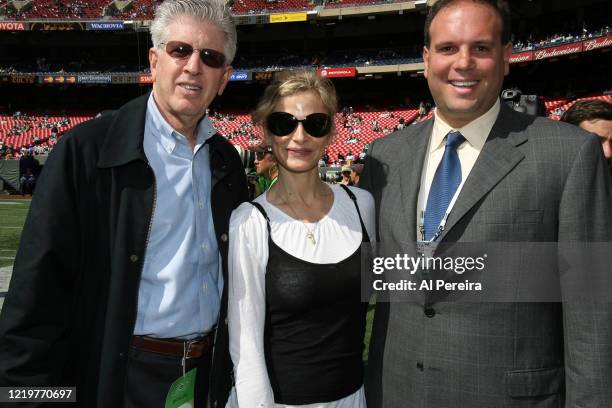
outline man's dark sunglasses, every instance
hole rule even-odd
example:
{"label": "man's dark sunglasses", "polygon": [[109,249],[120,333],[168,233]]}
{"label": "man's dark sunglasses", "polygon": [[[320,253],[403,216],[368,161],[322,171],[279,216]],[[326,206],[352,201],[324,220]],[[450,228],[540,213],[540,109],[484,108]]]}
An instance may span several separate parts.
{"label": "man's dark sunglasses", "polygon": [[169,41],[169,42],[159,44],[161,45],[165,45],[165,50],[168,55],[177,60],[184,60],[189,58],[195,51],[199,52],[200,60],[206,65],[212,68],[220,68],[224,66],[226,62],[226,58],[224,54],[215,50],[205,48],[199,49],[195,49],[189,44],[178,41]]}
{"label": "man's dark sunglasses", "polygon": [[330,115],[323,113],[314,113],[307,116],[303,119],[299,120],[294,116],[286,112],[274,112],[267,117],[266,124],[268,129],[274,136],[286,136],[293,132],[297,127],[299,123],[302,123],[305,131],[312,136],[318,138],[326,136],[331,131],[332,121]]}

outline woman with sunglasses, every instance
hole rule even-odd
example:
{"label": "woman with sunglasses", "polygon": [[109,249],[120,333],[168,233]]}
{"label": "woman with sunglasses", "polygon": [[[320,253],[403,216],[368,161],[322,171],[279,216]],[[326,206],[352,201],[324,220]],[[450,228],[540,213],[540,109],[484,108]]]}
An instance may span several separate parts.
{"label": "woman with sunglasses", "polygon": [[229,312],[230,353],[234,363],[235,385],[228,403],[229,407],[266,407],[353,408],[364,407],[362,352],[367,303],[360,301],[361,244],[367,243],[374,232],[374,203],[371,194],[357,188],[325,184],[319,177],[318,162],[333,139],[337,98],[331,81],[308,71],[294,71],[279,75],[267,88],[253,115],[254,122],[263,127],[266,144],[272,148],[279,168],[278,183],[251,203],[245,203],[233,212],[230,224]]}

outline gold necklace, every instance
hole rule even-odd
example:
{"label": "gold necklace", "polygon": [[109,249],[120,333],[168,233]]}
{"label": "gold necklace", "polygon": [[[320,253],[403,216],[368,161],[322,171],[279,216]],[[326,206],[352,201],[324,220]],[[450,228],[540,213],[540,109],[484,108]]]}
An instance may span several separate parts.
{"label": "gold necklace", "polygon": [[[306,239],[310,241],[315,246],[317,242],[314,233],[314,229],[312,229],[299,217],[297,212],[291,204],[287,198],[285,198],[284,201],[292,212],[295,219],[301,222],[307,231],[306,235]],[[285,197],[290,197],[291,195],[283,185],[283,189],[285,192]],[[314,223],[315,230],[317,225],[320,220]]]}
{"label": "gold necklace", "polygon": [[[297,213],[287,199],[285,202],[288,205],[296,219],[302,223],[306,229],[307,231],[306,238],[313,244],[311,245],[316,245],[316,241],[314,233],[314,231],[308,227],[308,225],[301,219],[299,217]],[[318,222],[318,221],[314,223],[315,225],[315,229]]]}

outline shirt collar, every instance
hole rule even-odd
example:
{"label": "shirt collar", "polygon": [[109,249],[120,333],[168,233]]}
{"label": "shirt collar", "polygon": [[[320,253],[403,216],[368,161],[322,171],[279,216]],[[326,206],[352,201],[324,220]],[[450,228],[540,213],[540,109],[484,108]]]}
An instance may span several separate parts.
{"label": "shirt collar", "polygon": [[[178,143],[189,145],[185,136],[173,128],[165,119],[160,112],[154,99],[154,93],[151,91],[147,104],[146,120],[151,123],[155,130],[154,136],[168,153],[172,153]],[[217,132],[207,115],[200,120],[196,129],[196,145],[194,149],[194,153],[201,148],[204,143]]]}
{"label": "shirt collar", "polygon": [[439,148],[444,148],[444,137],[451,131],[459,131],[472,146],[479,151],[482,149],[491,131],[500,111],[500,101],[498,98],[493,106],[485,113],[461,128],[457,129],[453,128],[438,116],[434,115],[434,121],[432,137],[431,153]]}

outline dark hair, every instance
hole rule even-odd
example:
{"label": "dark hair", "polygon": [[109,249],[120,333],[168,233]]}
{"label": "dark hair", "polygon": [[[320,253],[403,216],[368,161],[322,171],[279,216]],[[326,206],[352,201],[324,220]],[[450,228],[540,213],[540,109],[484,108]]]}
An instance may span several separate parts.
{"label": "dark hair", "polygon": [[469,1],[482,4],[487,5],[494,9],[500,18],[502,26],[501,29],[501,42],[503,46],[509,43],[511,39],[511,19],[510,10],[508,4],[505,0],[438,0],[430,9],[425,21],[424,32],[425,47],[430,47],[430,37],[429,33],[431,24],[438,13],[443,9],[461,1]]}
{"label": "dark hair", "polygon": [[561,117],[561,121],[570,123],[577,126],[582,122],[596,119],[612,121],[612,104],[602,100],[594,99],[592,100],[585,100],[574,103]]}

